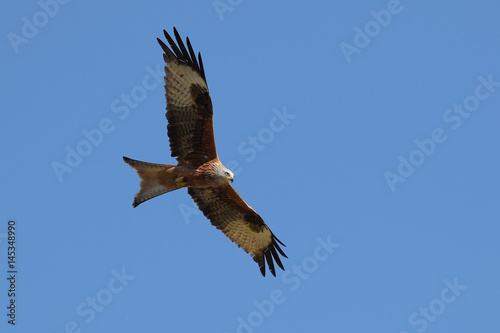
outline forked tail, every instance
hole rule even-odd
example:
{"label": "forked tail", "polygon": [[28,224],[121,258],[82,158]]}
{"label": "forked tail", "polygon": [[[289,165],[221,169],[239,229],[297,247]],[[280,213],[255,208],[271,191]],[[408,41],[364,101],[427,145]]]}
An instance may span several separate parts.
{"label": "forked tail", "polygon": [[[149,163],[131,159],[124,156],[123,160],[137,171],[138,175],[141,179],[140,190],[135,196],[133,204],[133,207],[137,207],[140,204],[150,199],[165,193],[181,188],[181,186],[176,186],[174,182],[165,178],[171,177],[171,172],[175,166],[173,165]],[[171,184],[170,187],[161,184]]]}

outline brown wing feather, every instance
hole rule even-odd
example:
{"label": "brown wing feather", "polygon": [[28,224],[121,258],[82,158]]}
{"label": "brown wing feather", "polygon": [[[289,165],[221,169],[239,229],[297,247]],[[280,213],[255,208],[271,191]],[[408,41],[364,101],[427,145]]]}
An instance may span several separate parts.
{"label": "brown wing feather", "polygon": [[226,184],[218,188],[188,188],[188,192],[192,197],[204,214],[216,228],[220,230],[235,243],[245,251],[250,254],[259,265],[262,275],[265,275],[265,266],[266,260],[272,274],[276,276],[273,259],[281,269],[285,270],[278,255],[278,251],[283,257],[287,257],[278,245],[285,245],[277,239],[262,219],[238,194],[230,184]]}
{"label": "brown wing feather", "polygon": [[176,29],[174,27],[174,33],[178,46],[166,31],[163,31],[171,49],[161,39],[157,39],[164,52],[165,68],[165,93],[167,104],[167,110],[166,117],[168,121],[168,133],[172,155],[180,162],[187,162],[198,165],[217,157],[213,128],[213,114],[212,105],[204,73],[201,54],[198,54],[198,61],[188,39],[187,38],[188,52]]}

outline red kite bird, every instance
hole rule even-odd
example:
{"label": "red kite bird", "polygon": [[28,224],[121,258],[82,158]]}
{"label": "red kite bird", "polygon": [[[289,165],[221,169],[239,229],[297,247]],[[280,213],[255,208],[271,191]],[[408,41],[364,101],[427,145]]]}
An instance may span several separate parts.
{"label": "red kite bird", "polygon": [[167,127],[172,157],[177,158],[177,165],[157,164],[138,161],[123,156],[124,161],[136,170],[141,179],[140,190],[136,195],[133,203],[134,207],[161,194],[185,187],[199,208],[215,227],[223,232],[229,239],[251,255],[260,268],[264,277],[266,260],[272,274],[276,276],[273,258],[280,268],[284,270],[278,252],[286,258],[278,244],[284,245],[271,231],[260,216],[243,200],[229,183],[234,179],[233,173],[222,165],[217,155],[213,127],[213,111],[200,52],[197,59],[188,37],[186,38],[187,50],[175,27],[174,32],[177,44],[165,30],[165,36],[171,48],[158,38],[158,41],[164,52],[163,57],[166,64],[165,68],[166,116],[168,123]]}

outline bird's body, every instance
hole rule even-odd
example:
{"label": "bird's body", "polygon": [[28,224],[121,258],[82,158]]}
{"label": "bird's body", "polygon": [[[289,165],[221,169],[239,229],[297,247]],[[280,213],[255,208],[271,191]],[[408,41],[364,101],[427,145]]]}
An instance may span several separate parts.
{"label": "bird's body", "polygon": [[258,264],[264,276],[266,260],[271,272],[275,276],[274,259],[280,268],[284,269],[278,254],[287,257],[277,243],[284,245],[272,233],[262,219],[238,194],[229,183],[234,180],[234,174],[221,163],[216,152],[213,124],[213,112],[200,53],[197,61],[189,40],[186,39],[188,50],[174,27],[174,32],[177,43],[164,31],[171,50],[162,41],[158,40],[164,52],[165,68],[165,93],[167,104],[168,133],[172,155],[177,159],[177,165],[151,163],[139,161],[124,157],[124,161],[136,170],[141,180],[141,188],[134,199],[134,207],[156,196],[175,190],[186,187],[195,202],[212,224],[253,257]]}

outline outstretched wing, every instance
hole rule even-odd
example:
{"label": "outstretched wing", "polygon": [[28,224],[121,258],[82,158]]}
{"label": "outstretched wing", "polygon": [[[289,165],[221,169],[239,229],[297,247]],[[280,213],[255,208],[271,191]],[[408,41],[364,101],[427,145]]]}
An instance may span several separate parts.
{"label": "outstretched wing", "polygon": [[164,52],[165,68],[165,93],[167,104],[166,117],[168,121],[168,132],[172,157],[176,157],[179,162],[189,162],[195,164],[201,164],[217,157],[213,128],[213,113],[211,100],[206,81],[200,52],[197,60],[189,39],[186,38],[187,49],[174,26],[174,34],[177,44],[164,29],[164,33],[170,48],[161,39],[157,39]]}
{"label": "outstretched wing", "polygon": [[254,261],[258,263],[263,276],[265,276],[265,266],[266,260],[272,274],[276,276],[275,268],[273,258],[279,267],[284,270],[278,252],[286,258],[286,256],[279,246],[279,244],[284,245],[271,231],[261,218],[238,194],[230,184],[225,184],[218,188],[188,188],[188,192],[196,203],[200,209],[216,228],[220,230],[232,241],[253,257]]}

